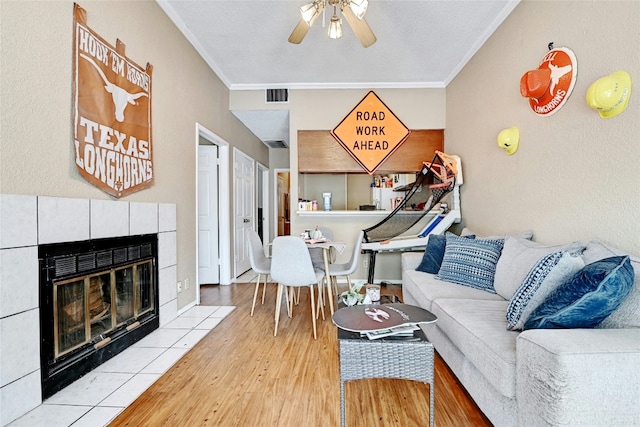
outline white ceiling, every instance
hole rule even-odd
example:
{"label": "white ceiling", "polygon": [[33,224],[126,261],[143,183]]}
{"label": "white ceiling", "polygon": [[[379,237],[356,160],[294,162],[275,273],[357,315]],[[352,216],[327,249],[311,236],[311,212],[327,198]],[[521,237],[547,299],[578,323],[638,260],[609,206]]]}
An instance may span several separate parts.
{"label": "white ceiling", "polygon": [[[516,6],[520,0],[469,0],[371,0],[365,18],[378,42],[364,49],[343,19],[344,36],[336,40],[329,39],[322,15],[314,24],[300,45],[289,44],[287,39],[300,19],[299,8],[309,0],[156,0],[166,13],[230,90],[278,88],[298,89],[317,88],[445,88]],[[262,140],[284,139],[288,144],[288,113],[284,119],[282,113],[259,110],[250,112],[233,112]],[[327,24],[334,11],[327,6],[325,18]]]}

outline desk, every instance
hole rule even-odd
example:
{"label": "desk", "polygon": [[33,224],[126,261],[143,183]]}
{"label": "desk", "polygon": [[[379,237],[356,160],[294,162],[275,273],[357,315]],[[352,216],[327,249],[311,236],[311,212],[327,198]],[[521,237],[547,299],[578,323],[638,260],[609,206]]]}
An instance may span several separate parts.
{"label": "desk", "polygon": [[[337,241],[317,241],[312,239],[312,240],[305,241],[309,249],[315,248],[319,248],[323,249],[323,256],[325,275],[325,282],[327,283],[327,287],[331,316],[334,312],[334,306],[331,283],[330,284],[329,267],[330,251],[334,248],[340,253],[342,253],[346,247],[346,243]],[[322,298],[322,294],[320,293],[320,298]],[[321,288],[320,292],[322,292]],[[324,310],[323,315],[324,317]]]}

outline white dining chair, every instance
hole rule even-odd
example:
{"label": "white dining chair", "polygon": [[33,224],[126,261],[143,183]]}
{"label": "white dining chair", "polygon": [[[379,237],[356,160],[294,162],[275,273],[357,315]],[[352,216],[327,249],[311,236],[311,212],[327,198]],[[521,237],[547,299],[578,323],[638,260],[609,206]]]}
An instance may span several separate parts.
{"label": "white dining chair", "polygon": [[264,304],[267,282],[271,268],[271,260],[265,254],[263,244],[257,232],[250,228],[247,235],[249,246],[249,256],[251,268],[258,275],[256,283],[250,316],[253,316],[262,276],[265,276],[262,295],[262,304]]}
{"label": "white dining chair", "polygon": [[[304,242],[300,237],[294,236],[280,236],[273,239],[272,249],[271,276],[274,281],[278,283],[275,318],[274,336],[277,336],[278,325],[279,321],[283,290],[287,287],[292,288],[309,286],[311,305],[311,311],[314,339],[317,339],[317,333],[314,296],[314,285],[318,285],[324,276],[324,271],[313,267],[308,250]],[[288,314],[292,317],[292,309]]]}
{"label": "white dining chair", "polygon": [[364,239],[364,231],[360,231],[355,241],[351,257],[348,263],[334,264],[329,264],[329,274],[330,280],[334,285],[334,289],[337,288],[337,276],[346,276],[349,290],[351,290],[352,286],[350,276],[357,270],[360,257],[362,244]]}

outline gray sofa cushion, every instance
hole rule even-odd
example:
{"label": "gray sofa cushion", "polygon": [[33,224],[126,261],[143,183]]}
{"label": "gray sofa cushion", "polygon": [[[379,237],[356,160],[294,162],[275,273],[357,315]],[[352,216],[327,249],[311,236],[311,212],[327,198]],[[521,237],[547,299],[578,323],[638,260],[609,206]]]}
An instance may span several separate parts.
{"label": "gray sofa cushion", "polygon": [[514,398],[516,391],[516,340],[519,333],[507,330],[505,315],[508,301],[471,300],[467,299],[439,299],[433,302],[432,311],[438,318],[436,325],[485,377],[492,386],[503,395],[509,398]]}
{"label": "gray sofa cushion", "polygon": [[404,303],[419,305],[427,310],[431,310],[433,300],[440,298],[466,298],[480,300],[504,301],[504,299],[499,295],[461,285],[443,281],[436,279],[435,275],[412,270],[403,270],[402,290],[403,294],[403,299]]}
{"label": "gray sofa cushion", "polygon": [[506,299],[511,299],[515,292],[536,263],[544,256],[553,252],[562,251],[567,251],[571,253],[581,252],[585,247],[584,243],[580,242],[575,242],[570,244],[546,246],[521,237],[507,236],[499,259],[496,266],[494,281],[494,287],[495,291]]}

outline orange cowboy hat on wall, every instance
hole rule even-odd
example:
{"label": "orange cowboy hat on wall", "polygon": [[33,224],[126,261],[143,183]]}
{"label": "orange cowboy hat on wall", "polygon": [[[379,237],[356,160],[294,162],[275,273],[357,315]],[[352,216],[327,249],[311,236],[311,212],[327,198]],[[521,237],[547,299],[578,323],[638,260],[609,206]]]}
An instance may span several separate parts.
{"label": "orange cowboy hat on wall", "polygon": [[577,75],[577,61],[575,55],[569,48],[552,48],[544,57],[540,63],[538,69],[527,71],[522,77],[520,83],[520,91],[522,96],[528,98],[530,106],[534,113],[541,116],[548,116],[553,114],[565,104],[574,87]]}
{"label": "orange cowboy hat on wall", "polygon": [[526,72],[522,77],[520,83],[520,92],[523,97],[539,99],[543,96],[549,87],[551,82],[551,70],[547,68],[541,68]]}

